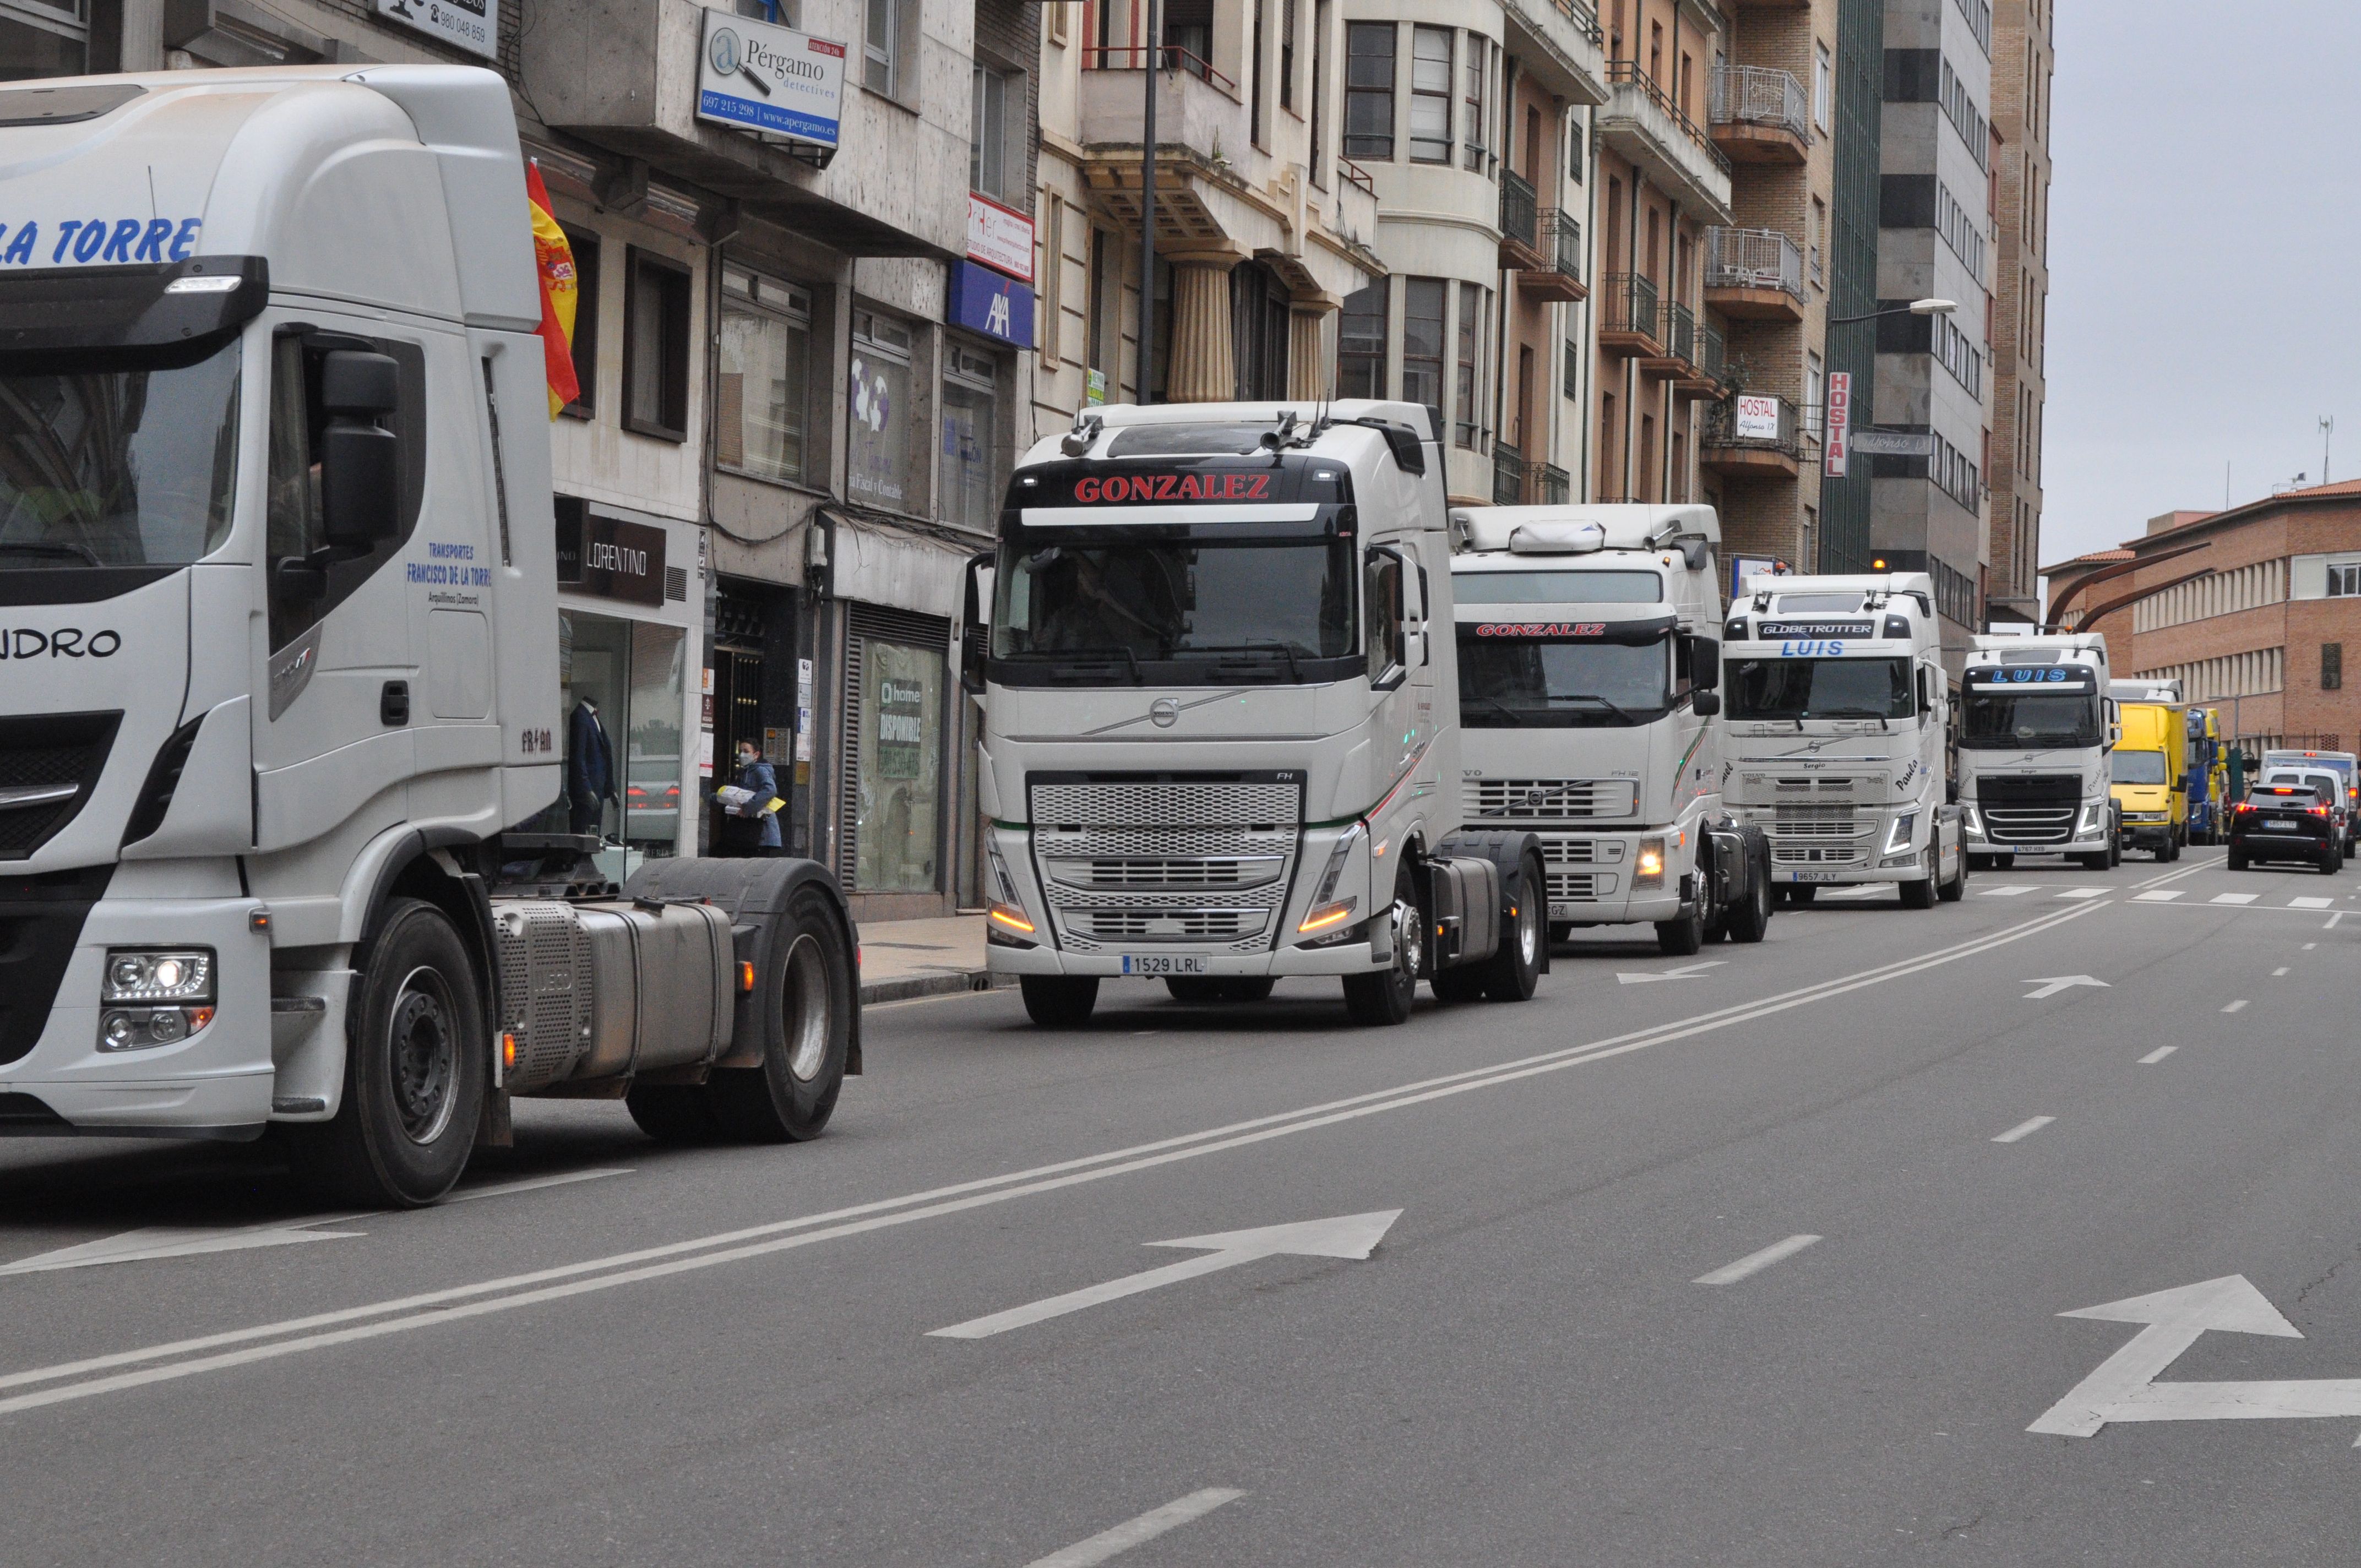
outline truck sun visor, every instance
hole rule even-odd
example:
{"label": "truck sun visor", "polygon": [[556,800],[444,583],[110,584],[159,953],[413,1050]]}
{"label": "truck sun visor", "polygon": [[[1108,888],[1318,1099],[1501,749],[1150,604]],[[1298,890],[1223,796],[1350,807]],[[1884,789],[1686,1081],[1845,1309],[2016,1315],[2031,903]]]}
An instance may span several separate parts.
{"label": "truck sun visor", "polygon": [[1677,616],[1662,616],[1611,621],[1539,620],[1462,622],[1461,633],[1474,638],[1544,641],[1583,641],[1637,645],[1654,642],[1677,628]]}
{"label": "truck sun visor", "polygon": [[146,361],[159,349],[184,349],[201,358],[261,311],[269,294],[268,262],[261,257],[202,257],[167,264],[48,269],[0,275],[0,363],[71,354],[79,367],[93,368],[92,353],[126,352]]}

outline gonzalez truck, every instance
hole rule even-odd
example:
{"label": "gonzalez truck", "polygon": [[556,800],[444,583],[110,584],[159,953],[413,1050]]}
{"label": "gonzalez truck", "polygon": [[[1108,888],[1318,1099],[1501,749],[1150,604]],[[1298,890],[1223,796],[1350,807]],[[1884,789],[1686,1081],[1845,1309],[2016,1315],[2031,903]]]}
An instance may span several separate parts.
{"label": "gonzalez truck", "polygon": [[987,968],[1018,977],[1028,1014],[1045,1027],[1084,1022],[1109,980],[1158,981],[1184,1002],[1259,1001],[1280,977],[1328,977],[1341,983],[1348,1016],[1365,1025],[1402,1023],[1422,978],[1439,1000],[1529,998],[1547,960],[1542,846],[1532,835],[1469,821],[1459,787],[1458,680],[1442,458],[1419,404],[1350,400],[1301,410],[1277,403],[1098,407],[1027,454],[1011,477],[995,552],[972,561],[961,681],[984,699],[980,786],[989,817]]}
{"label": "gonzalez truck", "polygon": [[563,740],[547,387],[523,162],[505,83],[481,69],[398,65],[170,72],[0,89],[0,592],[7,634],[0,696],[0,1128],[9,1133],[284,1140],[298,1168],[354,1201],[419,1205],[450,1188],[478,1141],[503,1142],[513,1095],[619,1097],[659,1137],[808,1138],[822,1128],[859,1051],[854,933],[833,881],[809,861],[651,861],[619,889],[591,861],[597,838],[514,831],[560,795]]}
{"label": "gonzalez truck", "polygon": [[1949,704],[1931,578],[1924,573],[1852,576],[1756,576],[1730,609],[1725,632],[1725,802],[1770,838],[1774,884],[1791,901],[1809,904],[1825,885],[1894,883],[1905,907],[1925,908],[1962,897],[1968,874],[1960,807],[1947,800]]}
{"label": "gonzalez truck", "polygon": [[2112,793],[2118,811],[2120,844],[2125,849],[2146,850],[2158,861],[2177,861],[2188,836],[2188,761],[2187,721],[2179,683],[2117,679],[2109,688],[2117,704],[2119,733],[2111,759]]}
{"label": "gonzalez truck", "polygon": [[1468,820],[1532,831],[1543,844],[1548,881],[1547,917],[1554,938],[1576,927],[1651,923],[1666,955],[1692,955],[1706,939],[1763,940],[1772,910],[1769,845],[1760,829],[1730,819],[1721,806],[1719,523],[1713,510],[1700,505],[1471,508],[1453,512],[1459,544],[1450,565],[1456,609],[1464,790]]}
{"label": "gonzalez truck", "polygon": [[1959,730],[1959,783],[1971,868],[2013,865],[2017,855],[2062,855],[2095,870],[2117,864],[2120,853],[2107,758],[2114,733],[2104,641],[2097,632],[2058,636],[1975,636],[1962,678],[1961,720]]}

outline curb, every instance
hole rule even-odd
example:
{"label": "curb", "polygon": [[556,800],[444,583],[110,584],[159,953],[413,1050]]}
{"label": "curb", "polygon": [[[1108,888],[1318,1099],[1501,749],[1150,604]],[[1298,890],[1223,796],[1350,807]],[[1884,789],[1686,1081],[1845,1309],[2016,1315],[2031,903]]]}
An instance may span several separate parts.
{"label": "curb", "polygon": [[984,970],[943,973],[865,983],[861,986],[860,1000],[863,1005],[1002,988],[1014,983],[1014,976],[997,979]]}

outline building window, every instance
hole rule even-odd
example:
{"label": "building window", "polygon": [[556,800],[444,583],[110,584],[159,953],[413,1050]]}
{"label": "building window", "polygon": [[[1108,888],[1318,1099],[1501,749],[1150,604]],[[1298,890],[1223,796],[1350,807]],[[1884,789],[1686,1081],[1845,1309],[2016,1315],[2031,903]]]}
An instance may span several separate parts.
{"label": "building window", "polygon": [[1062,218],[1065,204],[1059,193],[1045,192],[1038,267],[1038,281],[1040,293],[1038,315],[1039,354],[1043,364],[1054,367],[1059,362],[1062,331],[1062,303],[1065,261]]}
{"label": "building window", "polygon": [[1482,172],[1486,167],[1487,126],[1488,40],[1471,32],[1466,38],[1464,104],[1465,168]]}
{"label": "building window", "polygon": [[891,96],[895,91],[899,0],[866,0],[863,83],[872,90]]}
{"label": "building window", "polygon": [[1480,357],[1486,319],[1484,289],[1473,282],[1461,282],[1455,389],[1457,418],[1457,445],[1481,451],[1485,433],[1480,394]]}
{"label": "building window", "polygon": [[1565,165],[1569,180],[1578,186],[1586,181],[1587,148],[1587,131],[1579,119],[1573,119],[1570,124]]}
{"label": "building window", "polygon": [[1830,129],[1830,115],[1833,93],[1833,63],[1831,51],[1825,42],[1817,42],[1813,84],[1813,118],[1815,126],[1824,131]]}
{"label": "building window", "polygon": [[1824,362],[1819,353],[1807,351],[1806,366],[1806,390],[1804,422],[1806,433],[1816,436],[1821,434],[1824,410],[1825,384]]}
{"label": "building window", "polygon": [[953,343],[946,348],[942,416],[942,513],[944,520],[983,532],[992,532],[997,513],[997,367],[992,356]]}
{"label": "building window", "polygon": [[88,14],[82,0],[71,0],[63,4],[45,4],[38,0],[21,0],[0,8],[0,80],[21,80],[83,74],[87,70]]}
{"label": "building window", "polygon": [[569,228],[565,231],[575,263],[577,278],[577,303],[571,346],[571,356],[578,387],[578,397],[561,411],[583,420],[592,416],[596,406],[598,359],[598,300],[601,276],[599,238],[592,232]]}
{"label": "building window", "polygon": [[939,856],[939,791],[945,658],[942,650],[862,634],[856,620],[855,668],[848,670],[848,685],[857,683],[853,821],[853,889],[862,892],[928,893],[938,890]]}
{"label": "building window", "polygon": [[1329,178],[1325,156],[1325,62],[1330,15],[1330,0],[1317,0],[1314,8],[1310,102],[1311,135],[1311,182],[1315,188],[1326,191]]}
{"label": "building window", "polygon": [[625,875],[641,860],[678,854],[681,838],[686,638],[681,628],[564,609],[558,612],[560,703],[566,718],[563,737],[566,828],[575,833],[595,834],[609,847],[598,857],[611,875]]}
{"label": "building window", "polygon": [[1347,25],[1347,55],[1345,123],[1343,148],[1345,158],[1391,160],[1393,157],[1395,58],[1397,28],[1393,23],[1355,23]]}
{"label": "building window", "polygon": [[1046,15],[1045,19],[1049,41],[1061,49],[1069,43],[1068,5],[1061,0],[1045,6]]}
{"label": "building window", "polygon": [[1087,280],[1088,319],[1086,324],[1086,373],[1085,407],[1106,403],[1110,384],[1119,378],[1120,326],[1115,318],[1122,298],[1121,281],[1115,275],[1119,253],[1115,237],[1111,232],[1093,227]]}
{"label": "building window", "polygon": [[1337,397],[1382,399],[1386,394],[1386,369],[1388,285],[1381,280],[1345,297],[1340,314]]}
{"label": "building window", "polygon": [[625,385],[624,426],[633,432],[675,442],[686,439],[688,400],[692,274],[686,266],[633,247],[629,252],[623,374]]}
{"label": "building window", "polygon": [[2321,661],[2320,686],[2324,691],[2342,689],[2342,642],[2323,642],[2320,648]]}
{"label": "building window", "polygon": [[2327,568],[2327,597],[2361,597],[2361,562],[2330,564]]}
{"label": "building window", "polygon": [[1267,148],[1264,108],[1266,91],[1264,73],[1267,22],[1265,0],[1255,0],[1251,15],[1250,63],[1248,77],[1249,141],[1258,148]]}
{"label": "building window", "polygon": [[1422,26],[1414,27],[1409,129],[1411,159],[1422,162],[1448,162],[1452,154],[1450,135],[1452,66],[1452,31],[1447,28]]}
{"label": "building window", "polygon": [[1010,74],[978,64],[972,71],[972,115],[971,191],[998,200],[1007,201],[1007,111],[1012,81]]}
{"label": "building window", "polygon": [[1402,344],[1401,397],[1404,400],[1424,404],[1430,414],[1430,428],[1439,441],[1444,430],[1442,409],[1447,284],[1443,279],[1405,279],[1405,302]]}
{"label": "building window", "polygon": [[847,406],[849,422],[847,491],[851,499],[903,512],[923,513],[926,498],[924,448],[910,437],[916,411],[911,397],[913,334],[907,324],[862,309],[855,313]]}
{"label": "building window", "polygon": [[811,295],[807,290],[732,268],[724,268],[714,413],[717,466],[759,478],[801,484],[815,483],[811,377]]}
{"label": "building window", "polygon": [[1298,0],[1282,0],[1279,47],[1280,71],[1279,87],[1279,101],[1281,107],[1292,111],[1297,105],[1296,82],[1296,63],[1299,18]]}

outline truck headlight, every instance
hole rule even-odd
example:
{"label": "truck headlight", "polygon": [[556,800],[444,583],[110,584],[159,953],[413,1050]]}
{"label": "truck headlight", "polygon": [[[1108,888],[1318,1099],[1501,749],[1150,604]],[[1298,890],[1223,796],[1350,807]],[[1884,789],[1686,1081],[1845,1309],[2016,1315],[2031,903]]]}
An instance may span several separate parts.
{"label": "truck headlight", "polygon": [[1665,858],[1665,841],[1661,836],[1641,839],[1636,861],[1635,888],[1661,888],[1664,883]]}
{"label": "truck headlight", "polygon": [[103,980],[99,1047],[102,1051],[121,1051],[176,1044],[207,1026],[215,1014],[214,986],[214,954],[209,949],[110,949]]}
{"label": "truck headlight", "polygon": [[1901,814],[1891,825],[1883,853],[1889,855],[1905,854],[1911,847],[1917,813],[1913,811]]}
{"label": "truck headlight", "polygon": [[987,851],[987,864],[994,884],[995,897],[987,909],[986,940],[1005,945],[1028,947],[1036,946],[1037,927],[1023,907],[1022,899],[995,846]]}
{"label": "truck headlight", "polygon": [[1357,821],[1344,833],[1334,846],[1308,909],[1298,927],[1299,935],[1331,931],[1350,917],[1356,907],[1356,900],[1350,896],[1338,900],[1336,893],[1350,859],[1351,851],[1365,829]]}
{"label": "truck headlight", "polygon": [[1984,830],[1978,808],[1972,803],[1962,806],[1962,817],[1963,830],[1966,836],[1975,838],[1983,838]]}
{"label": "truck headlight", "polygon": [[2081,807],[2075,836],[2079,839],[2094,835],[2100,832],[2106,810],[2105,806],[2099,804],[2087,804]]}

